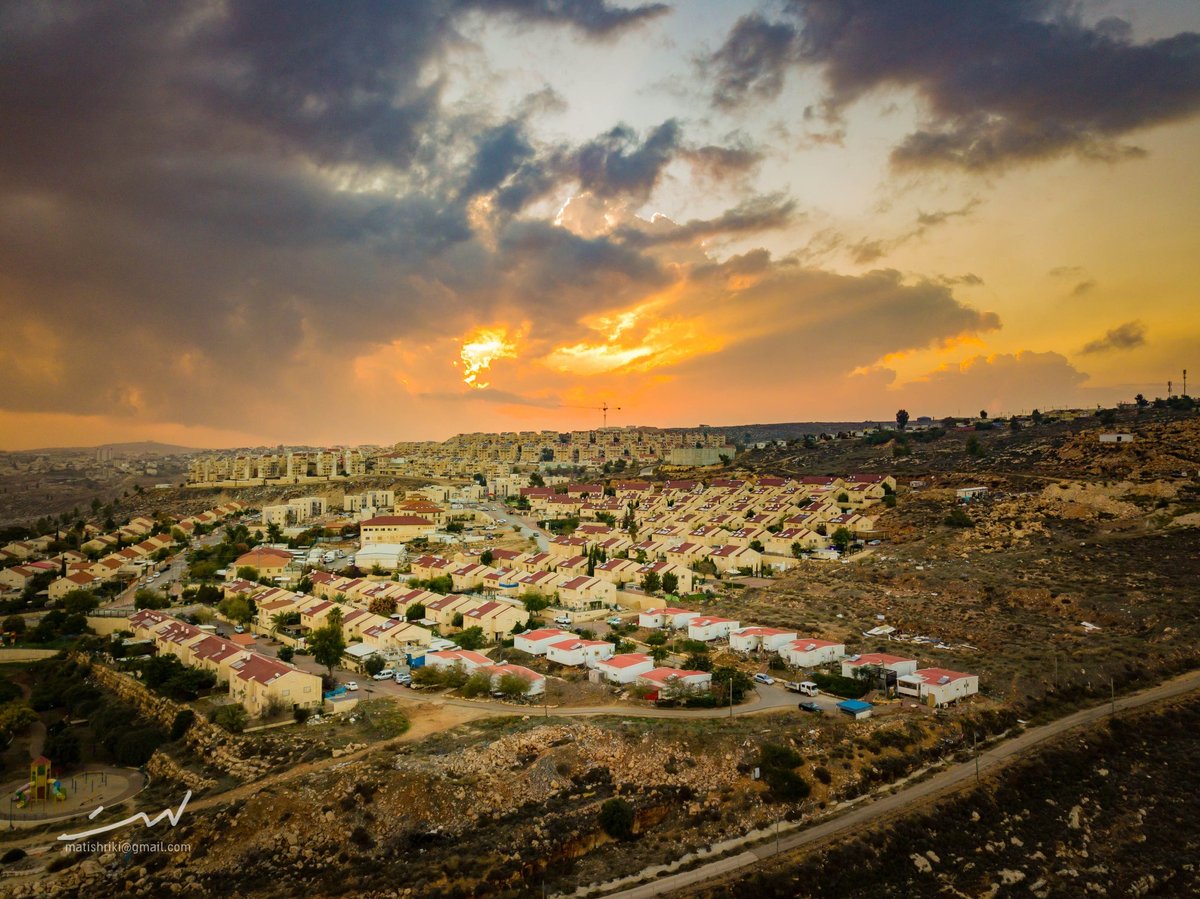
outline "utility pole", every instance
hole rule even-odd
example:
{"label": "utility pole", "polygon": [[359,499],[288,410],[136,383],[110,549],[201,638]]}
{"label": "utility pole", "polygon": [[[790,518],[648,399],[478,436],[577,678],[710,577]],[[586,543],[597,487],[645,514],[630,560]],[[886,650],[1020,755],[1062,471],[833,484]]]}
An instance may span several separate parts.
{"label": "utility pole", "polygon": [[977,742],[977,732],[973,732],[973,741],[975,752],[975,766],[977,783],[979,783],[980,777],[980,767],[979,754]]}
{"label": "utility pole", "polygon": [[1187,370],[1183,368],[1183,396],[1188,396],[1187,381]]}

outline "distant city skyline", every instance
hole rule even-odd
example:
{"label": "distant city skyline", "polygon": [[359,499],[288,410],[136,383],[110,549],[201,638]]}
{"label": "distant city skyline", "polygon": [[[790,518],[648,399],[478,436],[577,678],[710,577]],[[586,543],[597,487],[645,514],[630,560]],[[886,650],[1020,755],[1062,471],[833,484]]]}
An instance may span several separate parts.
{"label": "distant city skyline", "polygon": [[969,4],[804,0],[666,3],[526,0],[264,5],[15,3],[0,13],[0,263],[0,450],[153,440],[197,448],[376,444],[441,439],[466,431],[595,429],[607,403],[609,424],[663,427],[805,421],[890,421],[901,406],[915,418],[1103,405],[1177,390],[1200,345],[1200,174],[1200,5],[1184,0],[982,0]]}

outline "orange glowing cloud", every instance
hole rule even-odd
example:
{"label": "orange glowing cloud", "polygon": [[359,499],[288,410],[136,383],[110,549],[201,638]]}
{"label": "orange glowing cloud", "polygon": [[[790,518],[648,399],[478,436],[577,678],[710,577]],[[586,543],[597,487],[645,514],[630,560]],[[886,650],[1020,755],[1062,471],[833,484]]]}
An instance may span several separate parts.
{"label": "orange glowing cloud", "polygon": [[478,328],[464,337],[459,356],[463,372],[463,382],[476,389],[483,389],[489,386],[489,382],[480,380],[480,375],[489,370],[493,362],[507,358],[516,358],[517,340],[520,335],[514,335],[510,338],[508,329],[504,327],[493,327],[489,328]]}

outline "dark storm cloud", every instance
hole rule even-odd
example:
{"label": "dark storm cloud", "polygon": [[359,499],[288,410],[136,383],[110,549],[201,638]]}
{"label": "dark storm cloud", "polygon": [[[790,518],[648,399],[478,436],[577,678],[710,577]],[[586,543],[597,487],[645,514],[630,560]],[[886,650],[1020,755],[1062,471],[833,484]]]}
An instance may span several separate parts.
{"label": "dark storm cloud", "polygon": [[1084,355],[1116,350],[1120,351],[1134,349],[1145,344],[1146,340],[1146,327],[1142,322],[1134,320],[1120,325],[1108,331],[1101,337],[1087,343],[1080,352]]}
{"label": "dark storm cloud", "polygon": [[693,219],[681,225],[661,219],[645,228],[620,228],[614,236],[626,246],[643,247],[666,244],[688,243],[707,238],[725,235],[742,235],[781,228],[795,221],[795,202],[779,195],[752,198],[712,219]]}
{"label": "dark storm cloud", "polygon": [[954,166],[979,171],[1073,152],[1094,159],[1115,160],[1141,152],[1120,142],[1137,129],[1185,118],[1200,110],[1200,34],[1184,33],[1138,44],[1130,42],[1128,29],[1109,19],[1092,29],[1083,25],[1065,0],[980,0],[970,3],[923,0],[907,3],[881,3],[870,0],[790,0],[786,19],[772,24],[758,16],[742,18],[710,60],[715,70],[714,104],[727,108],[753,97],[778,95],[787,71],[797,64],[818,67],[828,87],[827,108],[830,117],[866,93],[885,88],[910,87],[925,101],[928,121],[894,148],[891,160],[900,167]]}
{"label": "dark storm cloud", "polygon": [[[585,37],[608,39],[664,11],[658,4],[625,9],[597,0],[395,0],[349,4],[230,1],[222,3],[25,3],[0,6],[0,310],[12,333],[26,335],[18,357],[0,353],[7,408],[78,412],[121,411],[221,425],[245,416],[237,401],[286,390],[311,375],[320,352],[347,358],[373,341],[415,337],[462,324],[506,297],[532,296],[553,328],[563,323],[546,292],[557,286],[572,297],[568,280],[611,286],[618,302],[638,279],[660,283],[656,264],[601,238],[578,245],[514,230],[489,243],[477,235],[466,206],[472,195],[536,176],[540,161],[523,123],[549,100],[535,93],[513,121],[451,121],[442,107],[438,65],[457,38],[457,19],[470,11],[566,27]],[[673,122],[642,144],[606,136],[608,151],[588,173],[596,185],[643,192],[681,141]]]}
{"label": "dark storm cloud", "polygon": [[707,61],[715,70],[713,100],[716,106],[729,108],[739,106],[749,97],[774,97],[781,91],[786,70],[796,61],[797,29],[790,23],[770,23],[760,14],[752,14],[739,19],[722,46]]}
{"label": "dark storm cloud", "polygon": [[671,119],[652,129],[640,143],[632,128],[621,125],[583,145],[565,163],[582,189],[603,198],[621,196],[645,199],[657,184],[665,168],[674,158],[681,146],[682,133],[678,122]]}

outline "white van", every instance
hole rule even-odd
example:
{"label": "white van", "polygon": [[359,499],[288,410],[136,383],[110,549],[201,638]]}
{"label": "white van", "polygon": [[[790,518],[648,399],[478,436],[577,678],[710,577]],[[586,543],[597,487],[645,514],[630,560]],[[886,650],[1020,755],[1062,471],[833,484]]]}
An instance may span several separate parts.
{"label": "white van", "polygon": [[804,695],[813,696],[819,695],[820,691],[817,685],[810,681],[804,681],[799,684],[799,692]]}

